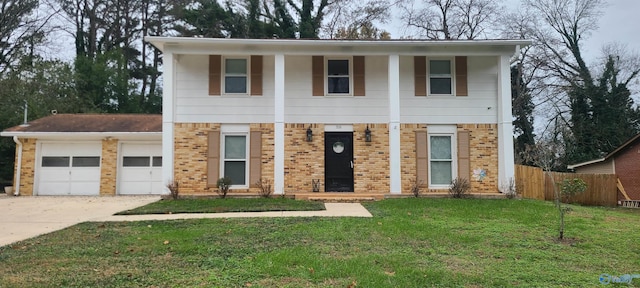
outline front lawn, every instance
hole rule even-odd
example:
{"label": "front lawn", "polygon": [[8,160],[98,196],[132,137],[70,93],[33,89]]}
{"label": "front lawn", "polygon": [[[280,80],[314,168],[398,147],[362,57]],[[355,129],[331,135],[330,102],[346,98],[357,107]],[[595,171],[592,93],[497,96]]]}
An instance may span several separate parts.
{"label": "front lawn", "polygon": [[130,210],[122,211],[116,215],[164,214],[191,213],[211,213],[234,212],[253,212],[276,211],[306,211],[325,210],[324,204],[320,202],[301,201],[292,199],[282,198],[227,198],[223,199],[217,198],[212,198],[208,199],[191,199],[163,200]]}
{"label": "front lawn", "polygon": [[[375,217],[371,218],[274,218],[218,219],[101,223],[84,223],[64,230],[0,248],[0,287],[434,287],[507,287],[511,286],[540,287],[601,287],[598,277],[604,273],[614,276],[640,273],[640,215],[639,211],[573,206],[574,211],[567,216],[566,241],[557,241],[557,214],[553,203],[529,200],[427,199],[410,198],[389,200],[365,204]],[[634,279],[632,286],[640,286],[640,279]]]}

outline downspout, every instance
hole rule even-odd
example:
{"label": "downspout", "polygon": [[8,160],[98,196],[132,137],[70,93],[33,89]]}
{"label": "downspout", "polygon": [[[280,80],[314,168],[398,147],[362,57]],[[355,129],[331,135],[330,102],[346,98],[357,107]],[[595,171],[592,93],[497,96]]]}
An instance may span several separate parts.
{"label": "downspout", "polygon": [[18,151],[17,160],[16,175],[14,196],[19,196],[20,194],[20,189],[21,171],[23,143],[19,141],[17,136],[14,136],[13,139],[17,146],[17,153]]}

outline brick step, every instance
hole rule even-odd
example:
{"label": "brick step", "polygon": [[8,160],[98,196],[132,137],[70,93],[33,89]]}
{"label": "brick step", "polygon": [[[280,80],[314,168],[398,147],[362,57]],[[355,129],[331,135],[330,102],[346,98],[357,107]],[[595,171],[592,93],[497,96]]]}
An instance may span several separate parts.
{"label": "brick step", "polygon": [[295,193],[295,199],[300,200],[318,201],[327,202],[340,202],[344,203],[363,202],[369,202],[384,199],[384,194],[365,194],[343,193]]}

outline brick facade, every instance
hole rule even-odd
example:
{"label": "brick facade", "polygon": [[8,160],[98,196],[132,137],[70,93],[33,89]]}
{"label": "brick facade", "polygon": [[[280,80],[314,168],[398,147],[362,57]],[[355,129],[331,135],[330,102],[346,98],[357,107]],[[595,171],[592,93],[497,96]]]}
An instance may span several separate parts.
{"label": "brick facade", "polygon": [[[323,124],[313,124],[310,126],[307,124],[285,124],[285,141],[284,188],[285,194],[294,193],[304,193],[313,192],[312,179],[319,180],[320,184],[319,191],[324,191],[324,130],[325,128]],[[313,138],[311,142],[306,142],[306,130],[310,127],[313,132]]]}
{"label": "brick facade", "polygon": [[[320,181],[319,192],[324,191],[324,136],[325,124],[286,123],[284,129],[285,138],[284,189],[285,194],[308,193],[313,191],[312,179]],[[376,193],[385,194],[389,193],[390,180],[389,171],[389,133],[387,124],[353,124],[354,136],[354,193]],[[207,132],[220,130],[220,124],[202,123],[176,123],[175,128],[175,178],[179,181],[182,194],[215,195],[216,187],[207,187]],[[459,124],[457,131],[470,131],[470,169],[483,169],[487,176],[481,180],[475,178],[471,170],[471,193],[494,193],[498,191],[497,124]],[[401,160],[402,194],[409,194],[416,175],[415,131],[426,131],[428,124],[401,124]],[[251,131],[262,130],[262,178],[272,183],[274,179],[274,135],[273,124],[250,124]],[[243,193],[258,194],[257,187],[248,189],[233,189],[229,193]],[[372,142],[365,142],[364,131],[368,125],[372,135]],[[425,184],[422,192],[433,192],[438,193],[447,192],[447,189],[427,189]],[[309,127],[313,130],[313,138],[311,142],[306,142],[306,132]]]}
{"label": "brick facade", "polygon": [[[458,124],[457,131],[470,131],[470,156],[471,192],[476,193],[494,193],[498,192],[498,147],[497,124]],[[416,178],[416,148],[415,131],[426,131],[428,125],[424,124],[401,124],[401,151],[402,193],[411,193],[411,188]],[[422,183],[422,192],[445,193],[449,191],[446,189],[428,189],[428,183]],[[486,172],[486,176],[481,180],[476,179],[473,175],[474,169],[482,169]]]}
{"label": "brick facade", "polygon": [[[22,143],[22,165],[20,173],[20,190],[19,188],[20,195],[31,196],[33,195],[34,183],[35,170],[36,164],[36,139],[30,138],[25,138],[23,139],[19,139]],[[16,148],[15,164],[14,171],[17,171],[18,157],[19,150]],[[17,182],[14,175],[14,186],[16,182]],[[14,191],[16,191],[16,187],[14,187]]]}
{"label": "brick facade", "polygon": [[360,192],[365,193],[379,193],[384,194],[389,193],[390,189],[389,142],[389,133],[388,124],[369,124],[368,126],[372,136],[371,142],[366,142],[364,132],[367,126],[366,124],[354,124],[354,189],[356,193]]}
{"label": "brick facade", "polygon": [[[216,195],[217,187],[207,187],[207,162],[208,140],[208,133],[212,131],[220,131],[221,125],[217,123],[176,123],[174,126],[174,178],[179,182],[180,192],[183,195]],[[262,145],[262,164],[261,169],[262,179],[268,181],[273,185],[274,153],[274,124],[250,124],[250,131],[262,131]],[[245,193],[258,194],[259,188],[252,188],[248,189],[233,189],[229,191],[230,195],[234,193]]]}
{"label": "brick facade", "polygon": [[[471,192],[478,193],[498,193],[498,131],[497,124],[462,124],[458,126],[458,131],[465,130],[470,132],[470,149],[471,185]],[[481,180],[475,179],[473,171],[476,169],[483,169],[486,173],[486,177]]]}
{"label": "brick facade", "polygon": [[102,139],[101,167],[100,190],[100,195],[116,195],[116,177],[117,173],[118,153],[118,139]]}
{"label": "brick facade", "polygon": [[614,159],[615,165],[615,172],[618,176],[625,190],[625,191],[632,200],[640,200],[640,144],[639,146],[640,140],[631,143],[623,150],[616,154]]}

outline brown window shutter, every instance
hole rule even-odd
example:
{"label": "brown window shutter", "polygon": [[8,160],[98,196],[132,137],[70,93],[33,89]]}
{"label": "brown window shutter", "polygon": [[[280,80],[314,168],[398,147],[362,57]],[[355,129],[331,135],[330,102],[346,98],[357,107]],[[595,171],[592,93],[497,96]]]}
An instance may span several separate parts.
{"label": "brown window shutter", "polygon": [[471,170],[470,163],[470,131],[459,131],[457,137],[458,147],[458,177],[468,179],[466,180],[471,180],[470,177]]}
{"label": "brown window shutter", "polygon": [[428,150],[427,131],[415,131],[416,143],[416,178],[417,182],[421,185],[428,185],[429,181],[428,180]]}
{"label": "brown window shutter", "polygon": [[353,56],[353,70],[354,96],[365,96],[365,56]]}
{"label": "brown window shutter", "polygon": [[426,56],[414,56],[414,67],[415,89],[415,96],[427,96],[427,87]]}
{"label": "brown window shutter", "polygon": [[324,56],[312,56],[312,96],[324,96]]}
{"label": "brown window shutter", "polygon": [[468,96],[467,77],[467,56],[456,56],[455,59],[455,72],[456,92],[456,96]]}
{"label": "brown window shutter", "polygon": [[221,55],[210,55],[209,58],[209,95],[221,95]]}
{"label": "brown window shutter", "polygon": [[261,150],[262,146],[262,142],[261,131],[250,131],[250,146],[249,179],[249,183],[250,187],[257,187],[256,184],[261,178],[261,166],[262,162],[261,160],[262,152]]}
{"label": "brown window shutter", "polygon": [[262,88],[263,88],[263,55],[251,55],[251,76],[250,80],[251,82],[251,93],[250,95],[254,96],[263,94]]}
{"label": "brown window shutter", "polygon": [[220,177],[219,169],[220,169],[220,131],[211,131],[208,135],[208,140],[207,163],[207,187],[216,187],[217,181]]}

